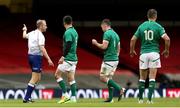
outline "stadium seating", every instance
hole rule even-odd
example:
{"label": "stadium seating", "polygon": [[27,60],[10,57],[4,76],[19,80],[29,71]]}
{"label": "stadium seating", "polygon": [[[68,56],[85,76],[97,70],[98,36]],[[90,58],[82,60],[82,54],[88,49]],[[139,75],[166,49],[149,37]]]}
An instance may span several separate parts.
{"label": "stadium seating", "polygon": [[[0,59],[1,57],[0,64],[0,73],[3,74],[4,72],[7,73],[20,73],[18,72],[25,73],[30,72],[29,65],[28,66],[27,45],[27,40],[23,40],[21,35],[21,30],[20,28],[19,33],[16,33],[15,30],[11,29],[12,32],[5,31],[1,31],[0,34],[2,36],[0,46],[1,44],[0,53]],[[101,59],[97,56],[93,54],[88,52],[81,48],[78,48],[79,61],[78,64],[81,67],[76,67],[82,69],[99,69],[101,61]],[[62,54],[62,41],[56,36],[54,36],[50,33],[46,33],[46,47],[49,54],[53,60],[56,65],[55,67],[56,67],[59,59]],[[48,67],[46,60],[43,60],[43,68],[47,71],[51,71],[49,72],[55,71],[55,68]]]}
{"label": "stadium seating", "polygon": [[[16,26],[10,27],[7,29],[2,29],[0,32],[1,37],[0,48],[0,74],[19,73],[28,73],[31,71],[29,68],[27,56],[27,41],[22,39],[22,35],[21,26]],[[77,67],[79,74],[89,73],[92,74],[98,74],[100,67],[102,59],[102,51],[99,50],[90,44],[93,37],[99,41],[103,40],[102,39],[102,35],[103,33],[101,29],[96,27],[82,28],[78,27],[77,30],[79,33],[80,38],[79,41],[78,55],[79,57],[78,67]],[[121,44],[122,50],[121,48],[120,63],[120,67],[124,67],[125,69],[126,70],[121,69],[121,70],[126,71],[133,70],[131,71],[138,72],[138,56],[131,58],[129,56],[129,42],[131,37],[135,31],[136,29],[133,27],[117,27],[119,28],[114,28],[118,33],[121,37]],[[179,44],[179,39],[178,35],[180,34],[178,30],[178,28],[173,29],[167,28],[167,32],[171,38],[171,50],[170,57],[167,59],[161,57],[162,63],[163,68],[158,71],[161,73],[178,73],[180,70],[179,66],[180,62],[179,59],[180,51],[178,46]],[[51,57],[56,65],[55,67],[49,67],[45,59],[43,62],[43,67],[46,72],[54,72],[56,68],[58,60],[62,53],[62,39],[50,32],[46,32],[48,33],[45,33],[46,39],[46,47]],[[139,48],[137,47],[137,52],[139,52]],[[137,45],[138,47],[139,45],[139,41]]]}
{"label": "stadium seating", "polygon": [[[179,38],[178,36],[180,33],[178,30],[178,26],[177,28],[172,28],[168,27],[170,28],[166,28],[166,31],[170,37],[171,38],[171,42],[170,55],[167,59],[162,56],[161,55],[162,67],[159,71],[161,73],[173,73],[171,74],[179,73],[180,69],[179,68],[180,61],[179,60],[180,52],[180,48],[178,47],[179,43]],[[135,27],[119,27],[117,28],[113,28],[117,31],[121,38],[121,48],[120,60],[120,64],[134,71],[134,72],[138,72],[138,56],[131,58],[129,56],[129,43],[132,36],[136,29]],[[91,43],[91,39],[94,38],[100,41],[102,40],[102,34],[103,34],[100,29],[101,28],[81,28],[80,34],[81,32],[81,42],[83,42],[83,44],[87,45]],[[139,55],[140,46],[140,42],[138,41],[137,43],[136,50]],[[162,40],[161,43],[160,49],[162,53],[162,51],[164,47],[164,43]],[[92,47],[89,49],[97,50],[96,48]]]}

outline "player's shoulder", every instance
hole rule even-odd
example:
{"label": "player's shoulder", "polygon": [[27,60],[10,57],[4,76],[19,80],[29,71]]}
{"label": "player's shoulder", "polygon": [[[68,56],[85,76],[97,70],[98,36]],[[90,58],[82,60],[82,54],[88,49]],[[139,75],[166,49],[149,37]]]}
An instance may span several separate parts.
{"label": "player's shoulder", "polygon": [[160,24],[161,23],[156,22],[155,21],[156,26],[160,28],[164,27]]}
{"label": "player's shoulder", "polygon": [[67,29],[64,34],[66,37],[71,36],[73,33],[72,29]]}
{"label": "player's shoulder", "polygon": [[146,21],[142,22],[139,26],[139,27],[143,27],[147,25],[148,23],[148,21]]}
{"label": "player's shoulder", "polygon": [[43,33],[39,30],[38,29],[33,32],[36,32],[39,36],[44,37]]}
{"label": "player's shoulder", "polygon": [[29,35],[34,33],[36,31],[34,30],[33,30],[28,33]]}
{"label": "player's shoulder", "polygon": [[113,33],[114,33],[116,32],[112,29],[108,29],[110,30],[106,30],[104,33],[104,34],[109,35]]}
{"label": "player's shoulder", "polygon": [[69,27],[71,28],[66,29],[65,33],[69,33],[72,32],[73,28],[74,27]]}

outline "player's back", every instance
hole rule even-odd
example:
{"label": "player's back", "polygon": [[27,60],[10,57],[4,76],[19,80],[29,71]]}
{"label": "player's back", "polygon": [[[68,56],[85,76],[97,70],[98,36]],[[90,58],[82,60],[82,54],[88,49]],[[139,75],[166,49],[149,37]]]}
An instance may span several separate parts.
{"label": "player's back", "polygon": [[65,48],[66,45],[65,45],[67,41],[71,41],[71,47],[69,53],[66,55],[65,60],[76,61],[77,61],[78,58],[77,57],[76,50],[77,52],[78,35],[78,34],[75,28],[73,27],[68,28],[65,32],[64,37],[64,50]]}
{"label": "player's back", "polygon": [[141,42],[141,54],[144,53],[155,52],[159,52],[159,41],[161,37],[165,32],[163,27],[161,25],[154,21],[149,21],[151,20],[147,21],[146,21],[140,25],[138,29],[135,34],[136,37],[140,38]]}
{"label": "player's back", "polygon": [[119,35],[112,29],[107,30],[104,34],[104,35],[103,39],[108,41],[109,43],[107,48],[104,53],[104,61],[114,61],[118,60],[117,50],[118,44],[120,41]]}
{"label": "player's back", "polygon": [[28,49],[28,54],[38,55],[42,55],[42,53],[40,49],[39,45],[44,45],[44,43],[45,39],[43,33],[42,35],[42,31],[41,33],[37,28],[36,30],[32,31],[27,34],[28,36],[28,45],[29,51]]}

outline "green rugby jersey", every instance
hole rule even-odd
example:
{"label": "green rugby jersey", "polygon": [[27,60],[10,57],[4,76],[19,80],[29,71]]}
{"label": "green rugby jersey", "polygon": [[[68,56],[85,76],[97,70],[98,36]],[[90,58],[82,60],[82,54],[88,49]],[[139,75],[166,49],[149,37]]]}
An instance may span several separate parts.
{"label": "green rugby jersey", "polygon": [[141,44],[141,54],[146,53],[154,52],[158,52],[159,54],[159,42],[161,38],[165,32],[164,28],[161,25],[154,21],[148,20],[150,21],[146,21],[140,25],[134,35],[138,38],[140,38]]}
{"label": "green rugby jersey", "polygon": [[72,44],[71,43],[71,47],[68,53],[65,57],[65,61],[77,61],[78,60],[77,55],[76,49],[77,50],[78,35],[77,31],[73,28],[75,27],[69,27],[65,32],[63,38],[63,52],[66,48],[66,45],[69,40]]}
{"label": "green rugby jersey", "polygon": [[118,44],[120,41],[120,39],[118,35],[113,29],[108,29],[110,30],[105,31],[103,35],[103,40],[105,40],[109,42],[107,49],[104,51],[104,61],[118,61],[119,57],[118,59],[118,53],[117,55],[118,51]]}

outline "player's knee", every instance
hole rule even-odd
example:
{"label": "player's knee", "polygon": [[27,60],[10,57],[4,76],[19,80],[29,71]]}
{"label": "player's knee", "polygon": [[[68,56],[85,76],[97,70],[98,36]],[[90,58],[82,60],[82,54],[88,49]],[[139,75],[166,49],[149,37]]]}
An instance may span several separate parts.
{"label": "player's knee", "polygon": [[40,76],[37,81],[37,83],[40,82],[41,78]]}
{"label": "player's knee", "polygon": [[34,82],[35,84],[39,83],[41,79],[39,78],[35,79]]}
{"label": "player's knee", "polygon": [[156,79],[156,75],[149,75],[149,79]]}
{"label": "player's knee", "polygon": [[146,80],[146,77],[140,77],[141,80]]}
{"label": "player's knee", "polygon": [[33,78],[28,82],[32,84],[37,84],[39,81],[39,79],[35,78]]}
{"label": "player's knee", "polygon": [[57,80],[58,79],[62,76],[57,72],[54,74],[54,76]]}
{"label": "player's knee", "polygon": [[69,77],[68,78],[68,82],[71,82],[75,80],[76,79],[72,76],[71,76]]}
{"label": "player's knee", "polygon": [[107,78],[104,76],[100,76],[100,81],[104,82],[105,84],[107,82]]}
{"label": "player's knee", "polygon": [[54,75],[55,79],[58,79],[58,75],[55,73]]}

